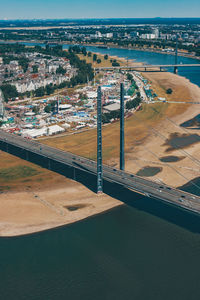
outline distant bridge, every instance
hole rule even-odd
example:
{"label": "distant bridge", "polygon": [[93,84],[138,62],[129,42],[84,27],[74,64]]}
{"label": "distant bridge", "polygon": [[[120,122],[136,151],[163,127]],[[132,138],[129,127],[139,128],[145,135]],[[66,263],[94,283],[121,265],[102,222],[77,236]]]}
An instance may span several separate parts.
{"label": "distant bridge", "polygon": [[[35,141],[29,140],[0,130],[0,149],[4,151],[20,157],[26,160],[39,164],[42,162],[42,166],[54,171],[66,175],[67,172],[69,177],[77,181],[82,182],[80,179],[80,172],[86,183],[91,183],[91,177],[96,179],[97,171],[97,166],[96,162],[77,155],[44,145]],[[103,165],[103,180],[113,183],[120,187],[121,186],[139,193],[152,198],[156,198],[162,201],[188,210],[200,214],[200,197],[180,190],[175,188],[172,188],[164,184],[151,181],[115,168]]]}
{"label": "distant bridge", "polygon": [[107,71],[120,70],[129,71],[141,69],[145,71],[148,71],[152,69],[158,69],[159,71],[163,71],[161,70],[169,68],[174,68],[174,73],[177,73],[178,68],[181,67],[200,67],[200,64],[164,64],[161,64],[157,65],[135,65],[127,66],[109,67],[97,67],[93,69],[97,72],[100,71]]}

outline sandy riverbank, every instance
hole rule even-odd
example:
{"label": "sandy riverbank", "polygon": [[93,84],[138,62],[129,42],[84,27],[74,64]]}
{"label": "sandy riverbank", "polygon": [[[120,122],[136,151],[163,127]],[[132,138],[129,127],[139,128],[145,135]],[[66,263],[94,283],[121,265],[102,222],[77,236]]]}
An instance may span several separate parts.
{"label": "sandy riverbank", "polygon": [[[158,94],[166,97],[165,90],[172,87],[173,93],[168,98],[169,101],[177,101],[177,104],[173,103],[174,104],[162,103],[166,108],[163,118],[157,125],[148,127],[148,132],[145,141],[135,146],[134,153],[129,152],[127,155],[127,160],[126,169],[135,173],[146,167],[158,167],[162,170],[157,175],[148,177],[149,179],[163,182],[174,187],[178,187],[199,176],[200,172],[200,144],[198,140],[199,133],[199,129],[192,129],[180,127],[181,124],[197,116],[200,112],[200,104],[188,104],[186,103],[192,101],[200,103],[200,88],[192,83],[187,79],[170,73],[147,73],[142,74],[149,79],[152,83],[153,88]],[[174,135],[175,135],[184,139],[193,136],[197,137],[197,142],[191,143],[182,147],[181,142],[177,139],[174,144],[174,148],[171,147],[169,143],[167,145],[166,140],[171,141]],[[164,163],[159,159],[169,156],[174,156],[181,160],[175,162]],[[154,106],[153,105],[148,107],[153,110]],[[186,102],[182,103],[178,104],[178,102]]]}
{"label": "sandy riverbank", "polygon": [[0,195],[0,236],[14,236],[32,233],[72,223],[100,213],[122,204],[121,202],[104,194],[100,195],[97,195],[80,184],[71,180],[65,178],[65,185],[58,187],[54,186],[49,189],[41,189],[43,190],[34,189],[30,191],[12,192],[7,192]]}

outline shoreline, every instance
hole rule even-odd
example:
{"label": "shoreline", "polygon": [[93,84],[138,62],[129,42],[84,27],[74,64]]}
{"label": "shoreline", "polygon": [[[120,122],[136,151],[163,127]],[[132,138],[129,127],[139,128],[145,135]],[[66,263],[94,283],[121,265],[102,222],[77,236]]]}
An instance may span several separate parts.
{"label": "shoreline", "polygon": [[[33,191],[29,192],[25,191],[12,192],[8,192],[1,194],[0,199],[1,199],[0,204],[1,211],[0,212],[0,237],[12,237],[30,234],[48,230],[67,225],[84,220],[88,218],[108,211],[124,204],[119,200],[115,199],[105,194],[97,195],[89,190],[84,186],[72,180],[66,179],[66,187],[57,188],[55,187],[50,190]],[[69,208],[77,207],[76,211]]]}
{"label": "shoreline", "polygon": [[[127,47],[120,46],[114,45],[108,45],[108,49],[112,48],[117,49],[132,50],[146,52],[155,53],[159,54],[170,55],[174,56],[176,54],[173,52],[166,52],[159,50],[154,49],[152,50],[151,48],[143,49],[131,46],[127,48]],[[0,40],[0,43],[6,44],[7,43],[32,43],[41,44],[45,44],[45,41],[28,41],[20,40],[16,41],[14,40],[4,41],[6,40]],[[198,56],[191,55],[188,53],[178,53],[178,57],[186,57],[188,58],[200,60],[200,57]],[[85,43],[79,43],[79,45],[84,46],[95,47],[99,48],[97,47],[101,46],[100,44],[96,44],[90,43],[91,44]],[[64,45],[76,45],[77,43],[62,42],[61,44]],[[94,53],[96,53],[95,51]]]}

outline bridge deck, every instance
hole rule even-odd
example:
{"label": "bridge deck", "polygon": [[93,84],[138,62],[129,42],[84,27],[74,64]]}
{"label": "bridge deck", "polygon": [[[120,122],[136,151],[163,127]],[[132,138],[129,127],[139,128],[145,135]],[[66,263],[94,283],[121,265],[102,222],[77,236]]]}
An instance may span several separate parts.
{"label": "bridge deck", "polygon": [[[153,198],[156,198],[174,205],[178,206],[196,213],[200,213],[200,197],[168,186],[164,184],[157,183],[123,171],[104,165],[103,168],[103,179],[113,182],[140,193]],[[96,168],[97,170],[96,162],[93,161],[80,156],[41,144],[35,141],[28,140],[12,134],[0,131],[0,144],[2,150],[6,144],[9,148],[9,144],[23,150],[26,150],[30,153],[34,153],[40,156],[63,164],[83,171],[89,173],[96,174]]]}
{"label": "bridge deck", "polygon": [[163,68],[173,68],[178,67],[176,68],[183,67],[200,67],[200,64],[166,64],[162,64],[158,65],[136,65],[128,66],[110,67],[96,67],[95,70],[100,70],[98,71],[105,70],[115,70],[120,69],[124,70],[137,69],[146,69]]}

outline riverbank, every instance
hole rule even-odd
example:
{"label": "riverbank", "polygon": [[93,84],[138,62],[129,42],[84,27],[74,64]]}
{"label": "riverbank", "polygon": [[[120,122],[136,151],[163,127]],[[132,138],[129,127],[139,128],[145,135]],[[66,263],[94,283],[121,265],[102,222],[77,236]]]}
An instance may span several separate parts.
{"label": "riverbank", "polygon": [[[146,52],[162,54],[169,55],[175,55],[175,52],[167,52],[160,50],[162,49],[142,48],[130,46],[128,47],[119,46],[114,44],[107,44],[108,49],[113,48],[117,49],[132,50]],[[9,41],[0,40],[0,43],[18,43],[41,44],[45,44],[46,41],[40,41],[34,40],[28,41],[20,40],[14,41],[16,40],[7,40]],[[178,56],[183,57],[195,59],[200,60],[200,57],[189,53],[180,53],[179,51]],[[89,43],[79,43],[80,46],[91,47],[97,47],[102,46],[101,44]],[[61,43],[63,45],[77,45],[77,43],[74,43],[66,41]]]}
{"label": "riverbank", "polygon": [[[170,73],[146,73],[142,75],[150,80],[153,88],[161,97],[166,97],[167,100],[178,103],[162,103],[162,110],[157,109],[156,104],[149,106],[149,110],[151,110],[155,118],[159,117],[158,114],[161,114],[159,123],[158,121],[156,125],[151,124],[146,126],[146,136],[145,141],[137,143],[139,144],[134,146],[134,153],[127,153],[127,170],[137,172],[149,166],[153,168],[155,167],[160,168],[160,172],[147,178],[162,182],[174,187],[178,187],[183,185],[195,178],[199,176],[200,168],[200,157],[199,128],[184,128],[179,125],[193,118],[199,114],[200,110],[200,104],[189,104],[188,102],[200,102],[200,88],[192,83],[187,79]],[[168,157],[173,155],[178,160],[164,163],[160,160],[164,157]],[[173,91],[172,95],[166,96],[166,90],[170,87]]]}
{"label": "riverbank", "polygon": [[21,191],[5,192],[0,195],[0,236],[15,236],[33,233],[73,223],[106,211],[123,204],[121,202],[104,194],[100,195],[97,195],[82,185],[74,181],[68,179],[63,177],[61,186],[52,185],[52,187],[38,188],[30,188],[29,190]]}

